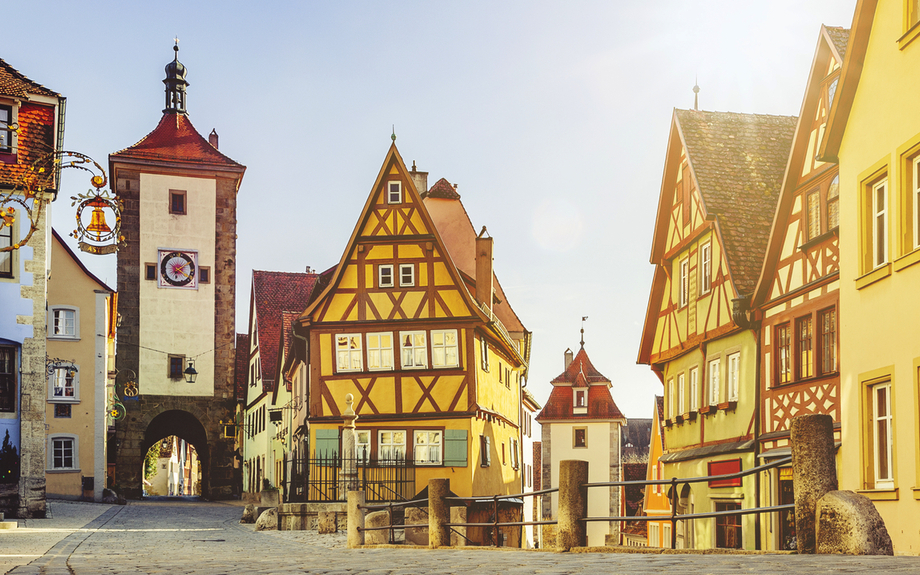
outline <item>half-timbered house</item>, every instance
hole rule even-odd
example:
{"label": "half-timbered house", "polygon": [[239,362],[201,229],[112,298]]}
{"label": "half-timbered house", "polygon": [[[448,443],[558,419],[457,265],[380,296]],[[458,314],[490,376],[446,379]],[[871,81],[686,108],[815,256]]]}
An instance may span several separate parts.
{"label": "half-timbered house", "polygon": [[[651,367],[664,384],[665,453],[661,458],[664,477],[692,477],[737,471],[754,467],[757,407],[758,332],[751,323],[749,303],[759,276],[796,119],[791,117],[683,110],[675,110],[672,121],[650,258],[655,268],[638,361]],[[755,520],[750,516],[724,516],[708,521],[695,521],[679,538],[688,547],[714,547],[755,548]],[[687,512],[726,511],[756,506],[754,480],[696,483],[679,495],[687,504]]]}
{"label": "half-timbered house", "polygon": [[[836,163],[820,161],[817,156],[838,82],[849,30],[822,26],[788,161],[762,271],[752,304],[761,320],[759,459],[767,462],[790,454],[789,433],[792,417],[812,413],[828,414],[834,418],[837,440],[840,433],[838,336],[839,316],[838,221],[839,176]],[[761,529],[763,547],[771,549],[795,549],[795,526],[792,512],[784,512],[775,520],[765,521]],[[762,486],[761,503],[765,505],[793,503],[791,466],[770,471]]]}
{"label": "half-timbered house", "polygon": [[[449,477],[452,491],[460,495],[516,493],[520,488],[520,448],[521,384],[526,375],[530,335],[513,313],[492,271],[492,240],[484,229],[477,236],[453,187],[444,181],[426,191],[427,174],[407,169],[394,143],[389,150],[338,265],[321,279],[313,299],[294,324],[296,340],[306,342],[309,442],[311,453],[338,453],[347,394],[352,394],[357,417],[357,453],[379,464],[404,464],[411,469],[411,485],[403,482],[398,493],[380,494],[381,498],[411,497],[426,487],[429,478]],[[463,216],[439,221],[436,212]]]}

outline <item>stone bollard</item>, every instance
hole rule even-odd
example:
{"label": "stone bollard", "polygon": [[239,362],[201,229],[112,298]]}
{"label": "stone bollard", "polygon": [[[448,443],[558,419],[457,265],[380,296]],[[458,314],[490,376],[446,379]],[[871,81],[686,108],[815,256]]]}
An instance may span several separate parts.
{"label": "stone bollard", "polygon": [[450,531],[446,524],[450,522],[450,503],[445,499],[448,495],[450,490],[450,480],[446,478],[429,479],[428,489],[429,507],[429,548],[434,548],[450,545]]}
{"label": "stone bollard", "polygon": [[814,554],[816,550],[815,521],[817,501],[828,492],[838,490],[835,460],[833,432],[833,420],[829,415],[800,415],[793,419],[790,433],[793,473],[793,486],[795,497],[795,519],[798,554]]}
{"label": "stone bollard", "polygon": [[558,510],[556,542],[556,546],[561,549],[567,551],[574,547],[585,547],[587,542],[586,523],[581,520],[587,516],[587,488],[583,485],[587,483],[588,473],[588,462],[577,460],[564,460],[560,462],[559,475]]}
{"label": "stone bollard", "polygon": [[366,496],[364,490],[360,491],[349,491],[347,495],[347,548],[356,548],[364,545],[365,539],[365,533],[363,530],[365,526],[365,514],[363,509],[361,508],[365,503]]}

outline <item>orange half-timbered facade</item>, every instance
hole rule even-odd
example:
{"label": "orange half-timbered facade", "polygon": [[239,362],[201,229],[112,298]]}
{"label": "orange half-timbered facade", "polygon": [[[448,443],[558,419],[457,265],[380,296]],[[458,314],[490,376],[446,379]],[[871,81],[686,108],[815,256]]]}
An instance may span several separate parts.
{"label": "orange half-timbered facade", "polygon": [[[796,118],[792,117],[683,110],[674,110],[650,258],[655,269],[638,361],[649,365],[664,383],[664,453],[659,459],[664,477],[691,477],[726,473],[754,467],[757,414],[757,373],[759,336],[751,321],[750,303],[762,264]],[[752,516],[725,516],[709,521],[679,522],[678,546],[693,548],[755,548],[755,528]],[[728,511],[756,506],[755,487],[753,479],[727,485],[695,483],[681,496],[685,512]]]}
{"label": "orange half-timbered facade", "polygon": [[[403,459],[415,469],[415,493],[425,488],[430,477],[450,477],[452,491],[460,495],[516,493],[521,484],[520,429],[521,386],[526,374],[530,335],[519,322],[507,326],[501,317],[510,310],[492,271],[492,240],[484,231],[477,236],[451,230],[442,235],[415,186],[420,173],[407,170],[394,143],[390,149],[339,264],[315,292],[313,300],[295,323],[295,333],[308,341],[309,449],[314,453],[339,452],[346,396],[351,393],[357,418],[356,442],[358,454],[377,460]],[[473,253],[473,268],[462,272],[452,256],[453,252]]]}
{"label": "orange half-timbered facade", "polygon": [[[838,336],[840,321],[839,297],[838,204],[839,177],[837,163],[820,161],[817,156],[836,89],[849,35],[848,30],[822,26],[788,162],[762,272],[753,300],[761,321],[760,413],[759,456],[766,461],[790,455],[789,432],[793,416],[814,413],[833,416],[836,439],[840,440],[840,413]],[[771,470],[761,492],[761,504],[766,505],[793,503],[791,467]],[[791,512],[782,514],[778,521],[765,523],[762,532],[764,548],[795,549],[795,523]]]}

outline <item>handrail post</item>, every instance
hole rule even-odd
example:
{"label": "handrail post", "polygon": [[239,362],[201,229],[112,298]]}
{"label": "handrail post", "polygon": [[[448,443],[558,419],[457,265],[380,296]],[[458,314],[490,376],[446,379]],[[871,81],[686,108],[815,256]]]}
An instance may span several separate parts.
{"label": "handrail post", "polygon": [[429,480],[428,489],[429,523],[429,548],[436,548],[450,545],[450,534],[446,524],[450,522],[450,505],[446,498],[450,491],[450,478],[434,478]]}
{"label": "handrail post", "polygon": [[588,462],[577,460],[564,460],[560,462],[559,475],[558,508],[556,546],[566,551],[574,547],[582,547],[587,545],[587,532],[585,519],[587,515],[587,494]]}
{"label": "handrail post", "polygon": [[493,546],[498,548],[498,518],[498,496],[493,494],[493,531],[492,535],[493,541]]}
{"label": "handrail post", "polygon": [[347,495],[347,544],[348,548],[355,548],[364,545],[365,537],[364,529],[365,525],[365,514],[362,508],[365,504],[366,498],[364,491],[349,491]]}
{"label": "handrail post", "polygon": [[389,533],[389,543],[395,543],[394,519],[392,504],[392,501],[388,501],[388,511]]}
{"label": "handrail post", "polygon": [[672,476],[671,483],[671,527],[672,525],[671,534],[671,549],[676,549],[677,531],[677,506],[678,502],[677,485],[677,478]]}

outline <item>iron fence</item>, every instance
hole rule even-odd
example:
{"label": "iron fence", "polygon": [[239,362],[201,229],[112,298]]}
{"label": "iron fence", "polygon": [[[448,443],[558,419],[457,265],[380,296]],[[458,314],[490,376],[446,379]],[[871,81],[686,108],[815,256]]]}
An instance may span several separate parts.
{"label": "iron fence", "polygon": [[[284,499],[286,503],[344,501],[349,489],[363,490],[367,501],[385,502],[392,501],[404,501],[415,495],[415,468],[412,462],[400,457],[392,459],[380,459],[364,457],[344,458],[337,453],[321,453],[308,457],[291,459],[284,467]],[[355,473],[353,477],[346,476],[342,469],[353,469]]]}

